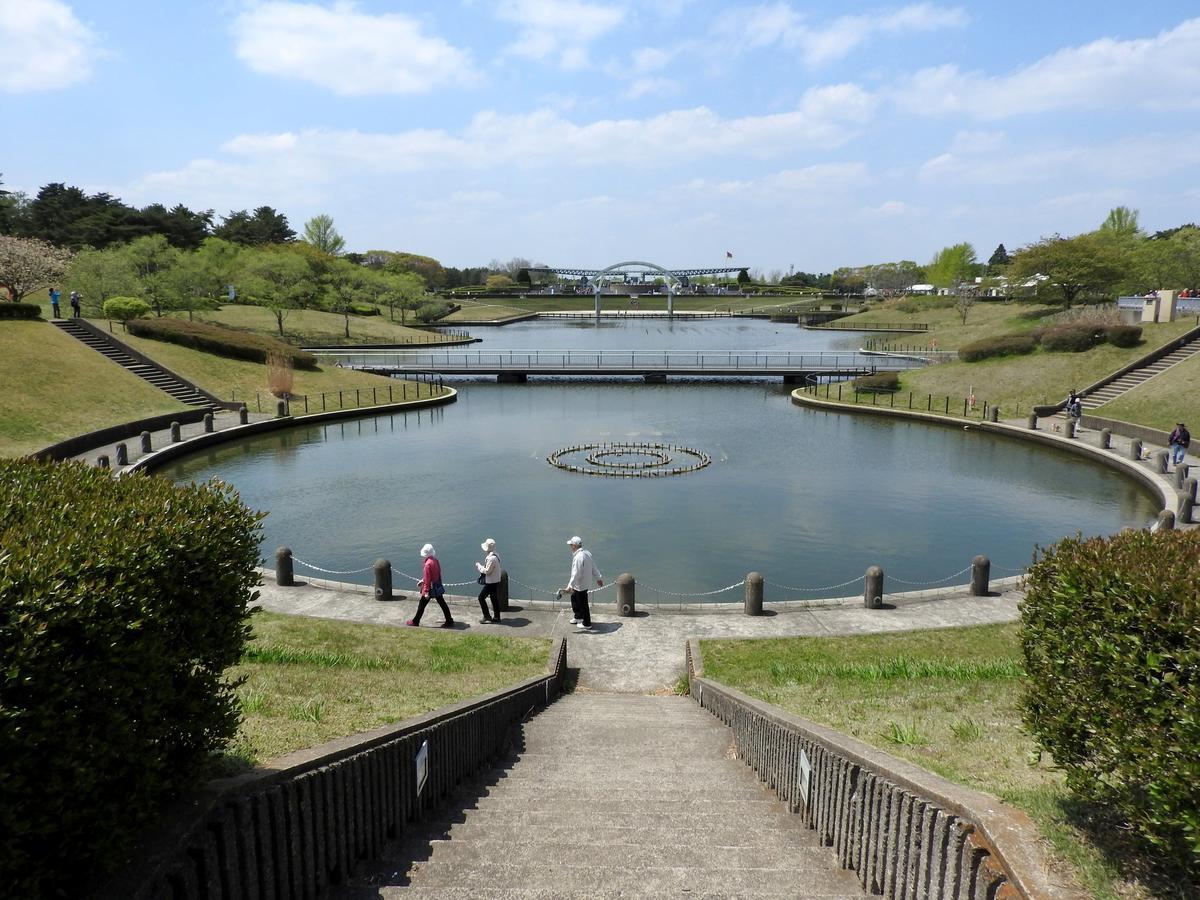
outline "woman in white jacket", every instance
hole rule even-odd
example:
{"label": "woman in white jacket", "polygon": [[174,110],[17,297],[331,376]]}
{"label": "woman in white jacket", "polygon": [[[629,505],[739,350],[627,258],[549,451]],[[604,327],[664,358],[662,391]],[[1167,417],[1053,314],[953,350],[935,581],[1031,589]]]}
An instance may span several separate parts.
{"label": "woman in white jacket", "polygon": [[[499,608],[500,604],[498,592],[501,579],[501,564],[499,556],[495,552],[496,543],[493,538],[488,538],[480,545],[486,556],[482,563],[476,562],[476,567],[481,576],[483,587],[478,598],[482,613],[480,624],[499,624],[501,621]],[[490,614],[486,601],[490,595],[492,606]]]}

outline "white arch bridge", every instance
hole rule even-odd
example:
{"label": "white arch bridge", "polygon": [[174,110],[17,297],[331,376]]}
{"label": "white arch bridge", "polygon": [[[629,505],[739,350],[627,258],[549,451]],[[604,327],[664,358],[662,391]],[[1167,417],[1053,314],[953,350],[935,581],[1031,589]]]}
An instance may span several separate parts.
{"label": "white arch bridge", "polygon": [[648,275],[654,278],[662,278],[667,291],[667,315],[673,315],[673,301],[676,291],[688,285],[688,279],[695,277],[726,274],[745,271],[747,266],[735,266],[704,268],[690,268],[670,270],[653,263],[641,261],[626,261],[614,264],[604,269],[592,269],[549,267],[528,267],[525,272],[540,272],[560,276],[582,278],[592,287],[595,301],[595,313],[598,318],[601,313],[601,295],[605,284],[619,278],[626,282],[632,276],[640,280]]}
{"label": "white arch bridge", "polygon": [[920,358],[884,356],[850,352],[618,350],[458,350],[449,348],[428,350],[339,352],[335,354],[342,366],[389,376],[429,374],[463,376],[495,375],[500,381],[525,382],[530,375],[598,377],[613,376],[639,376],[649,381],[663,381],[669,377],[782,377],[785,383],[803,383],[807,378],[841,379],[886,371],[897,371],[922,367],[928,362]]}

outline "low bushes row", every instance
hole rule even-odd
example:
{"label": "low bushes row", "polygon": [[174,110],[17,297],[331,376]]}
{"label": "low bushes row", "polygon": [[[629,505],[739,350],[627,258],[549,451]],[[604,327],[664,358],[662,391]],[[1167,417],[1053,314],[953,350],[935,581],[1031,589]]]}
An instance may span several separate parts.
{"label": "low bushes row", "polygon": [[350,309],[351,314],[358,316],[372,316],[379,315],[380,311],[378,307],[367,304],[351,304]]}
{"label": "low bushes row", "polygon": [[1106,325],[1084,322],[1073,322],[1035,329],[1025,332],[1002,335],[977,341],[963,346],[959,351],[959,358],[968,362],[997,357],[1032,353],[1040,343],[1043,349],[1053,352],[1082,352],[1106,342],[1118,347],[1129,348],[1141,343],[1142,330],[1141,326],[1125,325]]}
{"label": "low bushes row", "polygon": [[1025,722],[1040,744],[1066,772],[1068,786],[1079,795],[1120,812],[1133,830],[1171,866],[1200,876],[1200,818],[1197,814],[1197,787],[1200,783],[1200,581],[1196,576],[1196,561],[1200,556],[1200,530],[1156,532],[1139,529],[1108,537],[1067,539],[1042,552],[1030,571],[1021,611],[1023,648],[1028,679],[1023,703]]}
{"label": "low bushes row", "polygon": [[864,392],[891,392],[899,390],[900,384],[899,374],[895,372],[880,372],[870,375],[862,376],[853,380],[852,384],[856,390]]}
{"label": "low bushes row", "polygon": [[117,865],[145,824],[167,797],[194,782],[203,764],[236,733],[240,709],[225,670],[240,659],[249,630],[247,613],[258,582],[259,515],[244,508],[233,489],[218,484],[178,486],[157,476],[114,478],[107,471],[79,464],[0,460],[0,691],[0,890],[0,895],[12,897],[77,896],[91,873]]}
{"label": "low bushes row", "polygon": [[41,312],[40,307],[34,304],[30,304],[17,302],[0,302],[0,319],[35,319],[39,318]]}
{"label": "low bushes row", "polygon": [[136,319],[127,323],[128,331],[134,335],[173,343],[224,356],[256,362],[265,363],[273,352],[289,359],[294,368],[312,370],[317,368],[317,360],[315,356],[276,339],[202,322],[171,318]]}

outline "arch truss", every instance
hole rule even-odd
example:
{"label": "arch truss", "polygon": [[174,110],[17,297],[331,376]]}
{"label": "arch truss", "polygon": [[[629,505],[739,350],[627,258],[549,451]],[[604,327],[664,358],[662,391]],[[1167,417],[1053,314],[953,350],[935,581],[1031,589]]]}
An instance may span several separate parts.
{"label": "arch truss", "polygon": [[567,277],[584,278],[592,288],[595,300],[595,313],[598,318],[601,313],[601,295],[605,284],[618,278],[626,282],[631,275],[641,279],[648,275],[662,278],[667,290],[667,309],[669,315],[673,315],[673,301],[676,290],[687,286],[690,277],[729,274],[745,270],[746,266],[736,266],[701,268],[667,269],[656,264],[643,261],[624,261],[602,269],[591,269],[552,267],[536,267],[526,270]]}

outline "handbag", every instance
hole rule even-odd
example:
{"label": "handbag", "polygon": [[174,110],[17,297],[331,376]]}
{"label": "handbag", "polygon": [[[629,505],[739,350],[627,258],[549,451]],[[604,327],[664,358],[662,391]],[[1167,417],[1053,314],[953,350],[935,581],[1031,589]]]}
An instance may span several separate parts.
{"label": "handbag", "polygon": [[486,584],[486,577],[484,573],[480,573],[477,578],[477,583],[481,585]]}

